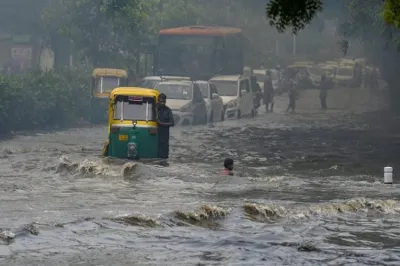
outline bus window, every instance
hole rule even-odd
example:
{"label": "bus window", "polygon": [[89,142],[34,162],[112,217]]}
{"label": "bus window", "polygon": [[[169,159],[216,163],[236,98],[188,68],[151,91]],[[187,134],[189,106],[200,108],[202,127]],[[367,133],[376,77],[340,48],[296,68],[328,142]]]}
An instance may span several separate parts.
{"label": "bus window", "polygon": [[192,76],[195,75],[210,76],[218,74],[232,75],[241,73],[243,66],[243,59],[242,38],[241,33],[236,35],[217,35],[212,33],[201,35],[163,34],[159,35],[159,41],[157,53],[157,57],[155,71],[156,75],[175,75],[179,76],[188,75]]}
{"label": "bus window", "polygon": [[214,36],[195,36],[173,35],[166,35],[164,36],[160,36],[158,64],[159,64],[159,70],[162,70],[162,75],[181,75],[188,74],[192,72],[202,72],[213,68],[212,59],[214,52]]}

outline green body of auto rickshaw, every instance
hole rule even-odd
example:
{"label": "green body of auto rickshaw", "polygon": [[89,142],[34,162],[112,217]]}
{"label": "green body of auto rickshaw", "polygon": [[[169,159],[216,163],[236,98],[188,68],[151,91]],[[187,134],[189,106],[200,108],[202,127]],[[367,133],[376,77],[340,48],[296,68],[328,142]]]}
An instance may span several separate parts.
{"label": "green body of auto rickshaw", "polygon": [[136,160],[143,158],[152,159],[158,157],[158,138],[157,134],[158,124],[156,119],[157,115],[156,107],[158,100],[159,93],[157,90],[134,87],[121,87],[113,90],[109,96],[108,119],[108,138],[103,150],[103,155],[111,157]]}
{"label": "green body of auto rickshaw", "polygon": [[93,70],[92,77],[91,109],[90,114],[90,119],[91,123],[106,123],[108,118],[107,112],[108,110],[108,101],[110,93],[114,88],[127,85],[127,80],[128,76],[126,71],[121,69],[97,68]]}

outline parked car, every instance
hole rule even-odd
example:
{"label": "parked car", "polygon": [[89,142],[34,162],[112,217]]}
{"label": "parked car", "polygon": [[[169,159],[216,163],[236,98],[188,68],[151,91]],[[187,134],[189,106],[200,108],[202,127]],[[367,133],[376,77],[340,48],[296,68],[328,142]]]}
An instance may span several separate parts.
{"label": "parked car", "polygon": [[143,88],[147,88],[154,89],[161,81],[166,80],[190,80],[190,78],[189,77],[173,76],[146,76],[140,81],[138,86]]}
{"label": "parked car", "polygon": [[224,119],[224,112],[223,101],[221,97],[219,95],[217,89],[214,84],[213,84],[208,81],[196,81],[195,83],[198,85],[201,91],[203,96],[206,103],[207,114],[208,122],[216,122],[223,121]]}
{"label": "parked car", "polygon": [[207,124],[207,117],[206,104],[202,94],[198,85],[190,80],[166,80],[162,81],[156,85],[155,89],[162,93],[166,94],[167,98],[167,106],[171,108],[174,116],[175,124],[184,126],[186,125]]}
{"label": "parked car", "polygon": [[255,93],[253,93],[251,86],[250,78],[245,76],[237,75],[228,75],[224,76],[216,76],[210,79],[210,83],[214,84],[219,94],[223,101],[224,107],[225,119],[238,119],[244,116],[250,116],[254,117],[256,114],[256,110],[254,101]]}

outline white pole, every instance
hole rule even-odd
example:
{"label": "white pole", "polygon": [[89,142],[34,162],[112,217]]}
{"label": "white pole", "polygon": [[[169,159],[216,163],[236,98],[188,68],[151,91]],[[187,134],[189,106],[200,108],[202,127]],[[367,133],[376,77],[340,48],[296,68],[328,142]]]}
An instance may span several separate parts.
{"label": "white pole", "polygon": [[296,54],[296,45],[297,47],[296,40],[296,36],[297,35],[293,34],[293,56],[297,55]]}
{"label": "white pole", "polygon": [[392,184],[393,182],[393,168],[388,166],[386,167],[384,167],[384,184]]}

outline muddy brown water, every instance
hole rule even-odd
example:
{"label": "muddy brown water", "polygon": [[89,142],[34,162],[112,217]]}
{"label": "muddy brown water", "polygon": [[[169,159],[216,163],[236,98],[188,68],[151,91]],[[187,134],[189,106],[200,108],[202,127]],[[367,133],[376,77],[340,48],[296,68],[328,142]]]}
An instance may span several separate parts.
{"label": "muddy brown water", "polygon": [[[391,164],[397,170],[400,139],[391,121],[396,121],[379,113],[367,114],[348,114],[335,111],[287,114],[278,110],[276,114],[261,114],[254,119],[246,119],[190,128],[176,128],[172,129],[170,166],[165,168],[149,163],[133,163],[122,160],[104,159],[99,154],[106,135],[105,126],[89,127],[64,131],[20,135],[1,143],[0,228],[0,265],[399,265],[400,261],[400,186],[382,184],[384,166]],[[228,156],[234,158],[237,177],[218,177],[223,159]]]}

